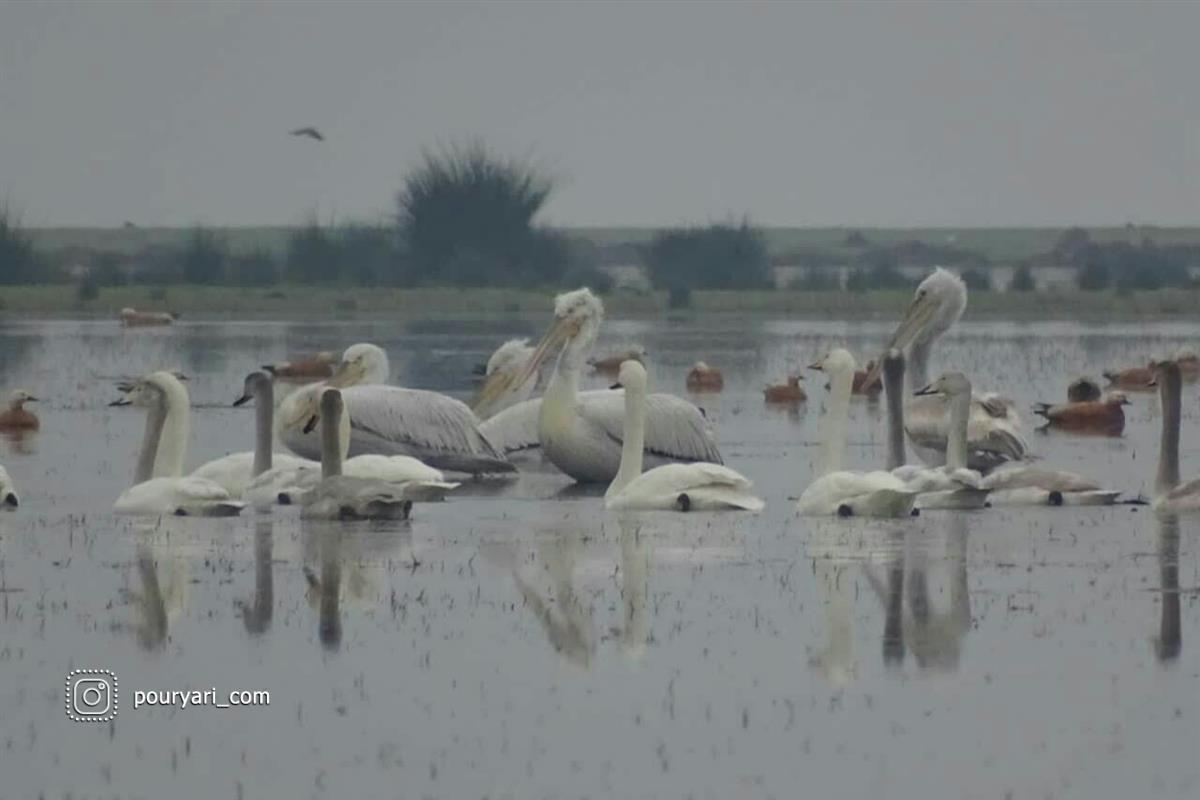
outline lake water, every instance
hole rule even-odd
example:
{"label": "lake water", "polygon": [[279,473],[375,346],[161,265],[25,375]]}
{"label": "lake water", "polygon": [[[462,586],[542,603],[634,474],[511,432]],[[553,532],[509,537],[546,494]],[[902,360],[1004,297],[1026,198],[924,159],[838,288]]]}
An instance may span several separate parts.
{"label": "lake water", "polygon": [[[0,797],[740,798],[744,797],[1179,798],[1200,796],[1200,517],[1174,523],[1133,507],[930,512],[903,522],[813,521],[793,514],[817,451],[823,381],[809,379],[810,403],[791,413],[764,407],[760,391],[835,343],[874,353],[892,324],[746,320],[733,315],[672,320],[609,320],[597,350],[613,352],[636,342],[650,350],[653,388],[682,394],[686,367],[700,358],[725,370],[726,390],[698,399],[713,418],[726,462],[752,478],[769,505],[762,515],[610,515],[593,493],[564,492],[568,480],[542,468],[513,480],[472,483],[444,504],[419,506],[408,524],[303,524],[291,509],[227,520],[113,518],[110,505],[130,479],[144,417],[132,409],[110,409],[115,377],[174,367],[187,372],[194,409],[189,465],[250,446],[253,412],[229,408],[247,371],[290,354],[374,341],[389,350],[396,382],[470,397],[472,367],[509,335],[538,335],[547,319],[247,322],[190,320],[169,329],[123,331],[113,321],[0,321],[0,391],[23,387],[41,397],[42,432],[19,441],[0,440],[0,457],[22,490],[23,506],[0,521]],[[962,368],[982,387],[1007,391],[1021,406],[1062,397],[1069,378],[1200,343],[1200,324],[1112,325],[962,323],[935,351],[933,369]],[[1121,438],[1028,437],[1044,464],[1094,474],[1133,494],[1148,489],[1157,453],[1158,400],[1136,394]],[[119,679],[119,711],[111,724],[71,722],[64,711],[64,679],[75,668],[111,669]],[[214,688],[270,691],[269,708],[133,708],[135,691]],[[883,464],[881,409],[858,400],[853,412],[851,465]],[[1185,387],[1184,474],[1200,473],[1197,390]]]}

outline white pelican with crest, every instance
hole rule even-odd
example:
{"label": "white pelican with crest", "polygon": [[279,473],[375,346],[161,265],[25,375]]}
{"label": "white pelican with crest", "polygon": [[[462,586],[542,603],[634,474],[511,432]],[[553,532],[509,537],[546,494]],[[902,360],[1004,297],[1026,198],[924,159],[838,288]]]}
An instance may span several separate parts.
{"label": "white pelican with crest", "polygon": [[[525,366],[535,353],[535,348],[529,345],[526,338],[510,339],[498,347],[489,359],[482,373],[485,379],[498,372],[506,372],[515,375],[522,372]],[[483,405],[476,403],[473,410],[481,420],[485,420],[511,406],[526,400],[531,396],[539,381],[539,370],[531,373],[519,384],[513,386],[512,390],[497,398],[493,402]]]}
{"label": "white pelican with crest", "polygon": [[[884,351],[908,349],[909,389],[914,391],[930,384],[928,365],[930,351],[938,338],[948,331],[964,312],[967,302],[967,288],[960,277],[939,267],[919,284],[911,303]],[[1028,446],[1020,432],[1021,421],[1011,400],[992,393],[975,393],[972,398],[968,426],[968,466],[984,472],[1006,462],[1023,460]],[[948,436],[947,396],[940,394],[931,394],[910,400],[907,405],[905,430],[913,447],[922,460],[934,465],[945,464]],[[872,382],[882,367],[882,357],[867,379]]]}
{"label": "white pelican with crest", "polygon": [[627,360],[620,368],[618,380],[624,391],[625,416],[620,467],[605,495],[606,507],[613,509],[646,510],[736,510],[761,511],[765,505],[763,500],[751,494],[751,482],[739,473],[722,465],[701,462],[665,464],[643,473],[647,378],[646,369],[637,360]]}
{"label": "white pelican with crest", "polygon": [[361,343],[347,348],[335,373],[328,381],[303,387],[290,395],[281,403],[279,413],[279,434],[282,442],[297,455],[314,460],[321,458],[320,438],[314,431],[305,432],[304,427],[311,416],[307,410],[315,406],[324,388],[339,388],[351,421],[350,454],[409,455],[436,469],[473,474],[512,472],[516,469],[481,431],[477,416],[462,401],[434,392],[385,385],[390,373],[388,357],[382,349],[373,344]]}
{"label": "white pelican with crest", "polygon": [[[529,376],[561,346],[561,351],[543,397],[517,404],[485,422],[481,430],[506,452],[540,445],[544,456],[567,475],[582,483],[611,483],[620,467],[623,438],[624,396],[619,390],[579,391],[580,378],[603,318],[603,304],[588,288],[560,294],[555,300],[555,319],[522,372],[515,375],[496,374],[487,379],[476,405],[493,402]],[[646,398],[647,427],[644,453],[655,465],[667,462],[723,462],[700,409],[685,400],[666,394],[652,394]]]}

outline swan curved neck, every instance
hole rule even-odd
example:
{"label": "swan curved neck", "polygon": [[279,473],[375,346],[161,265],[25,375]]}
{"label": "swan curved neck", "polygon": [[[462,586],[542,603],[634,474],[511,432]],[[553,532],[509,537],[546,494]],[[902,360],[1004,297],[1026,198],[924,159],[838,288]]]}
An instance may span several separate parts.
{"label": "swan curved neck", "polygon": [[846,443],[846,435],[853,377],[852,371],[831,375],[829,403],[826,413],[825,435],[819,468],[819,477],[841,469]]}
{"label": "swan curved neck", "polygon": [[1160,494],[1167,492],[1180,482],[1179,455],[1179,447],[1181,416],[1181,378],[1177,370],[1166,370],[1160,376],[1160,394],[1162,405],[1162,427],[1159,460],[1156,481],[1156,492]]}
{"label": "swan curved neck", "polygon": [[971,392],[964,392],[949,397],[949,425],[947,433],[947,451],[946,466],[950,469],[966,469],[968,465],[968,429],[971,401]]}
{"label": "swan curved neck", "polygon": [[157,458],[158,450],[166,418],[165,399],[161,398],[148,409],[142,443],[135,470],[134,483],[139,484],[149,480],[154,477],[154,469]]}
{"label": "swan curved neck", "polygon": [[190,422],[190,401],[186,390],[181,383],[172,382],[164,389],[162,402],[165,406],[165,419],[153,471],[153,477],[181,477],[183,473]]}
{"label": "swan curved neck", "polygon": [[883,366],[884,384],[887,408],[887,430],[888,444],[887,467],[889,471],[906,464],[904,433],[904,388],[905,364],[903,356],[898,354],[890,354],[884,358]]}
{"label": "swan curved neck", "polygon": [[256,477],[272,468],[273,444],[274,395],[271,381],[265,380],[257,383],[254,390],[255,399],[256,433],[253,468],[252,475]]}
{"label": "swan curved neck", "polygon": [[348,435],[343,436],[342,427],[348,427],[348,417],[339,409],[323,409],[320,421],[321,445],[321,465],[323,478],[338,476],[342,474],[345,450],[348,445]]}
{"label": "swan curved neck", "polygon": [[645,389],[633,389],[626,387],[625,392],[625,416],[621,458],[618,471],[606,493],[606,498],[619,493],[643,472],[645,422],[646,415],[645,400]]}

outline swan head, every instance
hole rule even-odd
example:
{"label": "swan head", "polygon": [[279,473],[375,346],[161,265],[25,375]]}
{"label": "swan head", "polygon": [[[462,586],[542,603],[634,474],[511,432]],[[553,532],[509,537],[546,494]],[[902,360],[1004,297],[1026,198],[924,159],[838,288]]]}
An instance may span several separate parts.
{"label": "swan head", "polygon": [[124,397],[109,404],[111,406],[132,406],[144,408],[151,408],[174,399],[181,399],[186,405],[187,399],[187,392],[180,379],[176,374],[168,371],[159,371],[120,386]]}
{"label": "swan head", "polygon": [[360,343],[351,346],[344,351],[341,361],[327,385],[337,388],[345,388],[356,385],[387,384],[390,374],[390,369],[387,353],[381,348],[371,343]]}
{"label": "swan head", "polygon": [[961,396],[965,394],[969,396],[971,392],[971,383],[962,372],[947,372],[928,385],[915,392],[916,395],[929,395],[940,394],[949,397]]}
{"label": "swan head", "polygon": [[594,342],[604,315],[603,303],[589,288],[582,288],[558,295],[555,300],[554,319],[551,325],[522,368],[513,372],[497,372],[489,375],[478,395],[473,407],[477,409],[489,407],[508,392],[523,385],[561,346],[576,353],[586,350]]}
{"label": "swan head", "polygon": [[834,348],[822,358],[810,365],[810,369],[826,373],[830,378],[843,375],[853,375],[857,365],[852,355],[846,350],[842,348]]}
{"label": "swan head", "polygon": [[250,401],[263,396],[268,391],[272,390],[272,384],[270,376],[260,370],[249,374],[245,377],[242,395],[231,404],[236,407],[243,405]]}
{"label": "swan head", "polygon": [[619,369],[617,383],[612,386],[613,389],[624,388],[627,392],[645,394],[648,382],[647,371],[641,362],[635,359],[628,359],[622,363]]}
{"label": "swan head", "polygon": [[11,409],[19,409],[27,402],[35,402],[39,399],[26,391],[18,389],[12,392],[9,397],[9,404]]}

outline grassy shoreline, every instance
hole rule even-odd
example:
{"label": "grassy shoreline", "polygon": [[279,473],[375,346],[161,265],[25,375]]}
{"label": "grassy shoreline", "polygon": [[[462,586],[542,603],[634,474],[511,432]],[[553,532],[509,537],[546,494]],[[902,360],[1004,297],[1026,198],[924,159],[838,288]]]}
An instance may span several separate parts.
{"label": "grassy shoreline", "polygon": [[[271,287],[175,286],[166,287],[130,286],[103,289],[95,300],[79,301],[74,285],[0,286],[0,317],[114,317],[121,307],[174,311],[185,317],[257,318],[320,314],[331,317],[384,316],[410,314],[485,317],[548,312],[555,292],[534,290],[431,288],[275,286]],[[1200,290],[1166,290],[1128,294],[1063,290],[1028,293],[973,292],[967,312],[969,318],[1089,320],[1195,319],[1200,303]],[[691,308],[678,314],[751,313],[765,316],[850,319],[895,316],[911,301],[910,291],[877,291],[864,293],[777,291],[695,291]],[[616,292],[604,298],[609,315],[620,317],[653,317],[668,313],[665,293]]]}

